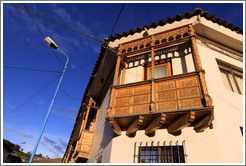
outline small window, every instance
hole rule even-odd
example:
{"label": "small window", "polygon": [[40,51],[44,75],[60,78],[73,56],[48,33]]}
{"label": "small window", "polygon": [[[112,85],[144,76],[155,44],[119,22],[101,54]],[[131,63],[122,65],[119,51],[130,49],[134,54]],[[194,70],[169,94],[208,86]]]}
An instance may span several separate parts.
{"label": "small window", "polygon": [[185,163],[185,156],[183,146],[163,146],[157,147],[159,146],[154,146],[152,147],[139,147],[139,163]]}
{"label": "small window", "polygon": [[89,131],[92,131],[93,133],[94,126],[96,121],[97,109],[91,108],[90,109],[90,110],[87,121],[85,129]]}
{"label": "small window", "polygon": [[[165,61],[167,62],[159,62],[159,64],[155,64],[154,77],[155,79],[159,78],[168,77],[166,76],[171,76],[171,66],[170,61]],[[147,67],[147,78],[148,80],[152,78],[152,70],[151,65],[150,63]]]}
{"label": "small window", "polygon": [[243,74],[242,70],[237,69],[231,65],[225,64],[218,62],[219,68],[224,84],[225,88],[230,91],[240,94],[243,94]]}

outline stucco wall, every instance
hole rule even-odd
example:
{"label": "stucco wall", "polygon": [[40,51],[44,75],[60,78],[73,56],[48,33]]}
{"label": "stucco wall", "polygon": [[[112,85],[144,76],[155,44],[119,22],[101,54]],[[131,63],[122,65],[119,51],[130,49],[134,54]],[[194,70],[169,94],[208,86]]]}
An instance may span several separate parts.
{"label": "stucco wall", "polygon": [[207,48],[203,45],[198,44],[199,53],[201,58],[202,64],[206,72],[205,76],[209,93],[213,100],[215,107],[214,113],[215,113],[214,127],[215,127],[218,139],[218,144],[220,145],[223,162],[242,162],[243,156],[243,138],[240,130],[240,126],[244,126],[243,123],[243,95],[242,95],[226,90],[217,64],[216,59],[218,59],[243,69],[243,62],[238,61],[229,57],[218,52]]}

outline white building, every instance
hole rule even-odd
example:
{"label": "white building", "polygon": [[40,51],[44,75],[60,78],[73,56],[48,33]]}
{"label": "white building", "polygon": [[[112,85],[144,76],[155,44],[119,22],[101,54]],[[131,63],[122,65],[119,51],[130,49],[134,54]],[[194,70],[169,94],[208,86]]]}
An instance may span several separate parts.
{"label": "white building", "polygon": [[65,153],[62,162],[85,162],[122,163],[155,162],[215,163],[243,163],[243,137],[241,128],[243,127],[243,37],[241,29],[197,8],[193,13],[187,13],[170,18],[139,28],[111,36],[104,43],[86,89],[78,115]]}

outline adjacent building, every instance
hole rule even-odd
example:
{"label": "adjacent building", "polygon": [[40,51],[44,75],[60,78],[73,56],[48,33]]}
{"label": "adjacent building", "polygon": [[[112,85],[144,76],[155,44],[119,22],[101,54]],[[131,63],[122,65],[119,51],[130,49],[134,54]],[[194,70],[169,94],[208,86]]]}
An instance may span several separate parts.
{"label": "adjacent building", "polygon": [[243,157],[243,103],[243,30],[198,8],[193,11],[164,20],[118,34],[105,39],[96,63],[85,91],[84,95],[65,154],[62,160],[63,163],[83,162],[94,163],[243,163]]}

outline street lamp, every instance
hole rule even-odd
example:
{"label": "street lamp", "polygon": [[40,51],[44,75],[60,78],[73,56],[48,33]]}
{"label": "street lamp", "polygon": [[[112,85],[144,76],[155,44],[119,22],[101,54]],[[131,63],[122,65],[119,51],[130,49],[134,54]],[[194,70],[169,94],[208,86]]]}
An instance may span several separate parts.
{"label": "street lamp", "polygon": [[[15,144],[13,149],[11,153],[14,153],[15,148],[17,144]],[[19,144],[25,144],[27,142],[25,141],[24,141]]]}
{"label": "street lamp", "polygon": [[58,49],[67,59],[67,60],[62,73],[61,72],[61,77],[55,92],[54,96],[52,100],[48,111],[42,128],[37,141],[32,153],[31,157],[29,161],[29,163],[32,163],[33,159],[37,149],[39,143],[43,133],[45,127],[51,110],[57,93],[62,80],[64,74],[67,67],[68,62],[69,60],[68,56],[59,49],[57,45],[50,37],[46,37],[44,40],[44,43],[50,47],[56,49]]}

